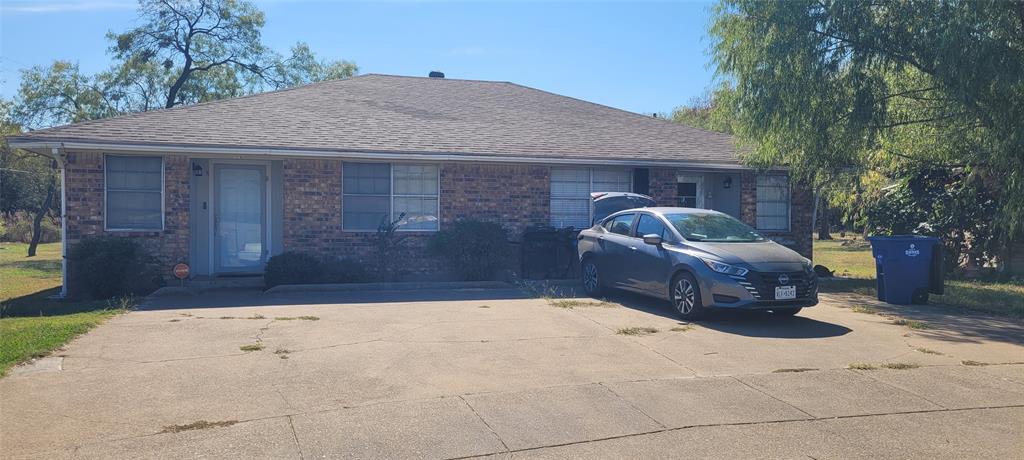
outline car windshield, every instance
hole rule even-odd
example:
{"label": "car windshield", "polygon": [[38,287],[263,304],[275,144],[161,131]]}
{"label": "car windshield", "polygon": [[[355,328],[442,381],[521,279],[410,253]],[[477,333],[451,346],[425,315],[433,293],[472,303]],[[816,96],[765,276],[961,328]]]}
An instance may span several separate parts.
{"label": "car windshield", "polygon": [[692,241],[723,242],[752,242],[765,241],[765,237],[749,226],[730,216],[714,213],[678,213],[664,215],[685,239]]}

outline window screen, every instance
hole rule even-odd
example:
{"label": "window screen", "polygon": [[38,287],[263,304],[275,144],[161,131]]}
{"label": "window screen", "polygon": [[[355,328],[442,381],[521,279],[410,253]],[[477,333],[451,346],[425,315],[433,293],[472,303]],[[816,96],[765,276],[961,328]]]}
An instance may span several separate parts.
{"label": "window screen", "polygon": [[343,192],[343,228],[347,230],[372,231],[377,229],[391,214],[391,186],[390,182],[391,168],[390,164],[374,163],[343,163]]}
{"label": "window screen", "polygon": [[106,216],[106,228],[117,230],[163,230],[162,157],[143,157],[105,156]]}
{"label": "window screen", "polygon": [[395,220],[404,214],[398,230],[438,230],[439,168],[435,165],[393,165],[381,163],[347,163],[343,163],[343,229],[355,231],[375,231],[383,223]]}
{"label": "window screen", "polygon": [[439,218],[438,200],[439,182],[439,174],[438,167],[434,165],[394,165],[394,194],[393,199],[394,207],[393,220],[405,213],[400,229],[405,230],[437,230]]}
{"label": "window screen", "polygon": [[790,223],[790,194],[788,177],[783,175],[765,175],[757,177],[757,228],[761,230],[788,230]]}
{"label": "window screen", "polygon": [[552,168],[551,176],[550,224],[557,228],[571,227],[578,228],[587,228],[591,226],[590,192],[629,192],[631,188],[632,172],[628,169],[617,170],[605,169],[575,168]]}

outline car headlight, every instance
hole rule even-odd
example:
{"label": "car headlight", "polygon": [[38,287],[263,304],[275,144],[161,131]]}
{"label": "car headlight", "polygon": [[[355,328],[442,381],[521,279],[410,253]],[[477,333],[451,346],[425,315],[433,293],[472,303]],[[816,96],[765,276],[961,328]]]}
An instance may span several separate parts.
{"label": "car headlight", "polygon": [[744,276],[750,271],[742,267],[738,267],[712,260],[702,258],[701,260],[713,271],[729,275]]}
{"label": "car headlight", "polygon": [[806,272],[810,272],[813,271],[813,263],[810,259],[804,258],[803,259],[803,265]]}

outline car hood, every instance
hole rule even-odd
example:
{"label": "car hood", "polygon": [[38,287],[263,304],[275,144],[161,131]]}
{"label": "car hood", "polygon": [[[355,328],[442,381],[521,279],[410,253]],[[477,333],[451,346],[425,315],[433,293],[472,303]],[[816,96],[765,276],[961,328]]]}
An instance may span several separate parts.
{"label": "car hood", "polygon": [[742,243],[686,242],[685,245],[700,252],[706,253],[723,262],[731,264],[744,264],[757,271],[798,271],[803,269],[805,258],[789,248],[773,242],[762,242]]}

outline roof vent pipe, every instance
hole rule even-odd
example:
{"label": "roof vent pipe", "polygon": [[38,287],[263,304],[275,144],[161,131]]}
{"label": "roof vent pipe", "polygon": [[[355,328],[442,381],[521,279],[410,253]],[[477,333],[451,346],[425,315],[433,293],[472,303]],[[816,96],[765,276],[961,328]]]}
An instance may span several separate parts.
{"label": "roof vent pipe", "polygon": [[432,71],[427,75],[431,78],[441,78],[441,79],[445,78],[445,76],[443,72],[437,71]]}

